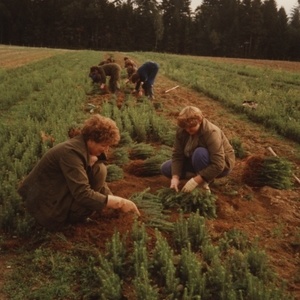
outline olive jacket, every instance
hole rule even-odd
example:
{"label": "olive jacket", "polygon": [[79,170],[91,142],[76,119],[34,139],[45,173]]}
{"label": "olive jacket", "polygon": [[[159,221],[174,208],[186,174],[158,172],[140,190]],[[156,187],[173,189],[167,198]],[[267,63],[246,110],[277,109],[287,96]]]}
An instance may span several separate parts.
{"label": "olive jacket", "polygon": [[130,67],[134,68],[138,68],[137,67],[136,63],[132,60],[130,59],[126,59],[124,63],[124,67],[126,68]]}
{"label": "olive jacket", "polygon": [[64,225],[67,220],[69,211],[72,204],[75,203],[93,211],[99,211],[107,204],[107,196],[91,189],[88,176],[89,162],[89,156],[86,144],[81,134],[71,139],[56,145],[47,152],[20,185],[18,192],[25,202],[26,209],[37,221],[41,225],[49,229],[58,229]]}
{"label": "olive jacket", "polygon": [[99,75],[100,79],[98,82],[105,84],[106,82],[106,76],[110,76],[112,81],[113,80],[116,81],[120,79],[121,67],[116,63],[109,63],[99,66]]}
{"label": "olive jacket", "polygon": [[[235,157],[234,150],[222,130],[204,117],[197,134],[198,140],[194,150],[199,147],[203,147],[208,150],[210,158],[210,164],[205,168],[199,171],[198,173],[206,182],[210,182],[225,170],[232,170],[235,164]],[[184,163],[188,158],[184,155],[184,150],[190,136],[184,129],[178,127],[176,134],[174,149],[172,157],[172,175],[176,175],[180,176],[182,172]]]}

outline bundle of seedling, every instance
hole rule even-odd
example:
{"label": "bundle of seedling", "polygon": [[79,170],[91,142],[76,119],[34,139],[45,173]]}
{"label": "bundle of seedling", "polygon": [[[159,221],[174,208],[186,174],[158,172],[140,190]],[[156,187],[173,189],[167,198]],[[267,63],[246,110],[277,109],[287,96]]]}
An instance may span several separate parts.
{"label": "bundle of seedling", "polygon": [[150,193],[150,188],[148,188],[143,191],[138,193],[134,193],[131,198],[136,204],[144,213],[143,214],[145,217],[144,222],[149,226],[157,228],[165,231],[169,231],[173,229],[173,224],[167,220],[167,216],[163,212],[164,208],[162,202],[160,198],[157,194]]}
{"label": "bundle of seedling", "polygon": [[145,177],[158,175],[161,174],[160,167],[164,160],[164,157],[159,154],[156,155],[145,160],[142,160],[132,161],[128,167],[128,172],[137,176]]}
{"label": "bundle of seedling", "polygon": [[248,185],[253,187],[257,187],[268,186],[278,189],[288,189],[293,186],[292,181],[292,164],[284,158],[276,157],[272,157],[252,156],[247,160],[242,179]]}
{"label": "bundle of seedling", "polygon": [[160,153],[158,153],[158,154],[145,160],[142,166],[141,171],[142,175],[145,176],[153,176],[161,174],[161,170],[160,169],[162,164],[165,160],[165,156]]}
{"label": "bundle of seedling", "polygon": [[244,148],[243,147],[242,143],[238,137],[237,137],[230,139],[230,142],[235,152],[236,159],[237,158],[241,158],[241,159],[246,157],[247,154]]}
{"label": "bundle of seedling", "polygon": [[[146,157],[145,161],[141,159],[132,161],[129,165],[127,169],[128,172],[137,176],[153,176],[161,174],[161,170],[160,170],[162,163],[171,158],[172,150],[169,146],[163,146],[157,150],[157,153],[153,156],[150,155],[151,153],[146,151],[148,147],[143,146],[138,149],[142,151],[137,153],[136,149],[132,149],[130,157],[133,158],[135,157],[138,158]],[[156,149],[152,148],[152,155]],[[137,145],[142,145],[141,143]]]}
{"label": "bundle of seedling", "polygon": [[123,169],[119,166],[115,164],[111,164],[107,166],[107,174],[106,181],[109,182],[110,182],[122,179],[124,178],[124,173]]}
{"label": "bundle of seedling", "polygon": [[127,147],[119,147],[115,149],[112,154],[113,158],[113,161],[116,165],[121,166],[126,164],[130,161],[129,156],[128,150]]}
{"label": "bundle of seedling", "polygon": [[181,210],[186,213],[194,212],[198,211],[201,216],[208,218],[216,218],[216,204],[215,206],[216,198],[214,195],[205,193],[203,190],[197,189],[190,193],[177,192],[173,189],[167,188],[162,188],[152,194],[147,190],[141,193],[137,193],[133,195],[134,202],[138,205],[141,210],[145,211],[145,213],[151,215],[151,220],[155,219],[155,216],[161,218],[162,214],[162,211],[166,211],[172,209],[177,209]]}
{"label": "bundle of seedling", "polygon": [[131,148],[129,152],[129,155],[130,159],[146,159],[150,157],[154,154],[154,149],[152,145],[142,142],[140,143],[134,144]]}
{"label": "bundle of seedling", "polygon": [[133,142],[132,138],[131,137],[129,132],[127,131],[122,131],[120,134],[120,136],[121,138],[119,143],[118,146],[130,146]]}
{"label": "bundle of seedling", "polygon": [[181,209],[185,212],[194,212],[199,211],[199,215],[209,218],[216,218],[216,208],[215,201],[216,203],[216,198],[213,194],[209,194],[205,191],[200,189],[196,189],[189,193],[177,192],[173,189],[167,188],[163,188],[159,190],[158,189],[157,194],[161,200],[165,209],[173,208],[177,208]]}

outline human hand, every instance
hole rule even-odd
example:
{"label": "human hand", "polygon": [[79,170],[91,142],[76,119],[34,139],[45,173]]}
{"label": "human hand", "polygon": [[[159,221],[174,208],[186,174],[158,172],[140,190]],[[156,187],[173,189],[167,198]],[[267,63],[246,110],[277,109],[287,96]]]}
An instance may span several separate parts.
{"label": "human hand", "polygon": [[178,187],[179,183],[179,178],[175,177],[174,176],[171,180],[170,188],[175,189],[176,193],[177,192],[179,191]]}
{"label": "human hand", "polygon": [[211,191],[208,183],[207,182],[203,182],[201,185],[202,190],[204,190],[206,194],[209,194],[207,195],[211,194]]}
{"label": "human hand", "polygon": [[105,89],[105,84],[102,83],[100,86],[100,89],[103,90]]}
{"label": "human hand", "polygon": [[123,212],[127,213],[128,212],[133,212],[140,216],[140,213],[135,203],[130,200],[121,197],[110,195],[108,195],[107,206],[109,208],[115,209],[119,209]]}
{"label": "human hand", "polygon": [[181,191],[183,192],[187,192],[188,193],[193,191],[198,185],[198,183],[193,179],[195,178],[191,178],[184,186]]}
{"label": "human hand", "polygon": [[90,157],[89,164],[91,167],[93,166],[98,159],[98,157],[96,156],[91,155]]}
{"label": "human hand", "polygon": [[139,98],[140,97],[143,96],[143,93],[141,89],[138,93]]}

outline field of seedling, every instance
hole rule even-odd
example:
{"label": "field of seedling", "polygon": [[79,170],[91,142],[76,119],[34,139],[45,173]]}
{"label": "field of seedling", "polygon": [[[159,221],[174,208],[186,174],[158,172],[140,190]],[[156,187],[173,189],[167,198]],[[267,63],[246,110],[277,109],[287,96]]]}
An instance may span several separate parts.
{"label": "field of seedling", "polygon": [[[0,46],[0,152],[0,299],[129,299],[182,299],[271,300],[300,299],[300,192],[300,122],[300,63],[184,56],[156,53],[131,53],[63,50]],[[37,225],[24,209],[23,204],[16,190],[19,183],[29,172],[44,153],[54,145],[67,139],[69,128],[78,126],[93,113],[99,113],[115,120],[121,132],[121,142],[111,149],[108,158],[108,184],[113,193],[134,201],[140,209],[141,217],[107,210],[95,215],[86,223],[67,227],[58,232],[48,232]],[[160,164],[171,157],[177,113],[186,105],[194,105],[200,108],[208,119],[223,129],[235,149],[236,163],[234,171],[227,177],[215,181],[211,186],[211,195],[196,190],[191,194],[176,193],[169,188],[170,181],[159,174]],[[131,93],[134,86],[126,83],[126,71],[122,68],[121,91],[116,95],[101,92],[88,78],[89,68],[111,55],[123,68],[124,55],[134,59],[139,65],[148,60],[156,61],[161,66],[154,87],[155,98],[151,103],[145,96],[137,97]]]}

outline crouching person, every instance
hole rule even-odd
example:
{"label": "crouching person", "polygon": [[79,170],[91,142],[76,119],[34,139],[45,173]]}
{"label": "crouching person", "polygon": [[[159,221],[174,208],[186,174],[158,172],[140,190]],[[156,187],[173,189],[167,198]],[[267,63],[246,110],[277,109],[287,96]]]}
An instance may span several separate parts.
{"label": "crouching person", "polygon": [[231,172],[235,164],[235,157],[234,150],[222,130],[204,117],[200,109],[193,106],[186,106],[179,114],[177,121],[178,126],[175,141],[173,154],[171,159],[162,164],[161,169],[162,174],[171,179],[170,187],[178,191],[180,182],[183,179],[188,180],[181,190],[183,192],[192,192],[196,187],[200,187],[210,193],[209,185],[214,179],[226,176]]}
{"label": "crouching person", "polygon": [[112,195],[106,184],[107,169],[102,160],[97,158],[103,156],[108,151],[109,147],[118,143],[120,139],[120,133],[114,121],[108,118],[98,115],[94,115],[86,120],[80,134],[66,141],[56,145],[46,153],[20,185],[18,192],[24,200],[26,208],[39,224],[49,230],[58,230],[67,224],[80,222],[84,221],[95,212],[99,212],[105,207],[121,210],[123,212],[133,212],[140,216],[139,210],[133,202],[127,199]]}

